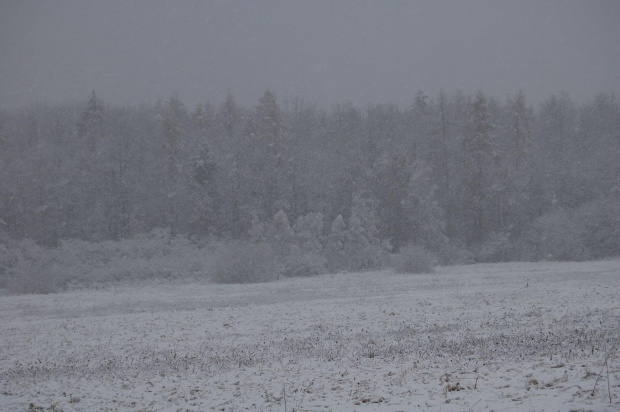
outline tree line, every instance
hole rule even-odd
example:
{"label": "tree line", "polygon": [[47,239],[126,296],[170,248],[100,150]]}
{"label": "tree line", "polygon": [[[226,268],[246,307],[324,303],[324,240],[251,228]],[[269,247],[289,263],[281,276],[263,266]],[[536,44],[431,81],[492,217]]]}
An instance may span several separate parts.
{"label": "tree line", "polygon": [[[39,104],[0,113],[0,230],[12,238],[29,238],[51,248],[70,238],[94,241],[127,239],[162,227],[191,239],[261,239],[267,232],[306,227],[323,240],[312,246],[322,253],[342,236],[341,260],[361,259],[356,268],[372,267],[370,250],[396,253],[412,245],[434,252],[444,264],[462,260],[486,261],[559,259],[578,260],[620,255],[620,108],[613,94],[601,94],[578,106],[566,93],[554,94],[534,108],[521,92],[501,100],[487,96],[481,91],[472,96],[459,91],[429,96],[419,91],[406,109],[390,104],[376,104],[361,108],[348,103],[325,109],[300,99],[280,103],[268,89],[254,108],[241,106],[230,93],[220,104],[207,103],[188,109],[177,95],[153,104],[121,106],[103,103],[94,93],[84,103],[59,105]],[[345,253],[345,237],[354,248]]]}

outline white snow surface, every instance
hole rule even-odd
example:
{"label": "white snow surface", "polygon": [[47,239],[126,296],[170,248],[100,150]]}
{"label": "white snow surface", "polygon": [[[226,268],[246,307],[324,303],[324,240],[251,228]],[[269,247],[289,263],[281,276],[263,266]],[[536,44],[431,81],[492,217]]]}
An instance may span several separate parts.
{"label": "white snow surface", "polygon": [[620,260],[581,263],[517,263],[444,267],[429,275],[401,275],[387,271],[340,274],[282,280],[274,283],[238,285],[156,283],[54,294],[0,297],[0,410],[5,411],[204,411],[208,410],[343,411],[363,410],[408,411],[420,410],[447,411],[487,410],[543,411],[620,410]]}

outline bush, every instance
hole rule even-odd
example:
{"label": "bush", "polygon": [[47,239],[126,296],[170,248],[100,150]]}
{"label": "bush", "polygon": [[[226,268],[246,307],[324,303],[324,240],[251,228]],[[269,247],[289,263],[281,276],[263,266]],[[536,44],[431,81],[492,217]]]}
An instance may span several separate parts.
{"label": "bush", "polygon": [[56,249],[47,249],[40,246],[30,240],[24,240],[13,245],[12,252],[16,259],[15,263],[8,269],[6,276],[6,286],[9,292],[17,294],[44,294],[56,292],[62,289],[71,276],[62,261],[58,260],[58,254]]}
{"label": "bush", "polygon": [[320,275],[326,273],[326,259],[321,255],[313,253],[304,253],[298,250],[294,250],[291,254],[284,259],[283,275],[287,277],[303,277]]}
{"label": "bush", "polygon": [[475,261],[489,263],[504,262],[510,260],[510,249],[511,247],[508,234],[502,233],[491,233],[485,242],[480,245],[475,251]]}
{"label": "bush", "polygon": [[543,215],[529,224],[527,229],[522,233],[516,245],[514,254],[521,260],[530,261],[581,261],[589,259],[589,252],[583,240],[583,229],[573,211],[558,210],[551,213]]}
{"label": "bush", "polygon": [[437,258],[440,265],[450,266],[451,265],[456,265],[471,264],[475,262],[473,255],[473,253],[468,250],[464,247],[461,247],[449,244],[447,244],[436,250]]}
{"label": "bush", "polygon": [[608,198],[604,198],[584,204],[576,212],[579,217],[578,221],[582,222],[583,228],[583,241],[590,253],[590,258],[597,259],[620,256],[620,197],[616,196],[609,196]]}
{"label": "bush", "polygon": [[560,209],[544,215],[533,221],[521,235],[515,246],[514,256],[522,260],[537,261],[541,260],[564,261],[580,261],[618,256],[620,251],[620,200],[616,195],[586,203],[575,209],[569,210]]}
{"label": "bush", "polygon": [[248,283],[265,282],[277,280],[284,271],[273,249],[268,244],[262,243],[255,244],[244,242],[227,244],[217,255],[213,269],[212,280],[217,283]]}
{"label": "bush", "polygon": [[397,273],[408,273],[412,274],[429,273],[433,273],[437,260],[433,254],[420,247],[411,245],[400,249],[402,250],[394,257],[394,268]]}
{"label": "bush", "polygon": [[15,267],[18,261],[18,257],[10,247],[9,242],[8,236],[4,236],[4,234],[0,228],[0,289],[6,288],[8,285],[8,279],[12,268]]}
{"label": "bush", "polygon": [[79,240],[63,241],[57,248],[46,248],[38,245],[30,240],[12,241],[0,248],[0,287],[6,287],[9,292],[18,294],[33,293],[48,293],[115,282],[131,282],[157,279],[200,278],[208,271],[209,257],[215,252],[198,248],[183,237],[172,237],[156,232],[146,235],[142,235],[135,238],[118,241],[107,241],[97,243]]}

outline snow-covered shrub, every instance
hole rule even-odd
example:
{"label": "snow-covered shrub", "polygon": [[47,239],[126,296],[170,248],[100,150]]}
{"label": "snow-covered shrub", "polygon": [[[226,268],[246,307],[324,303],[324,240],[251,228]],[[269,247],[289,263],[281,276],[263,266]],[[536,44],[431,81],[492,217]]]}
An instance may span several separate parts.
{"label": "snow-covered shrub", "polygon": [[356,270],[371,269],[373,266],[372,245],[367,236],[366,231],[357,215],[352,215],[349,222],[349,227],[346,246],[345,247],[346,254],[349,259],[349,270]]}
{"label": "snow-covered shrub", "polygon": [[499,262],[508,261],[510,258],[510,249],[511,247],[508,235],[504,233],[492,233],[477,249],[475,252],[475,261],[480,262],[494,263]]}
{"label": "snow-covered shrub", "polygon": [[251,226],[248,231],[247,235],[248,239],[254,243],[263,242],[267,234],[268,230],[265,229],[265,225],[264,225],[257,216],[253,217],[251,222]]}
{"label": "snow-covered shrub", "polygon": [[9,271],[16,265],[18,260],[16,255],[11,248],[10,240],[2,230],[0,230],[0,289],[6,288],[8,283]]}
{"label": "snow-covered shrub", "polygon": [[590,257],[589,252],[583,240],[584,236],[583,229],[578,221],[578,217],[572,211],[558,210],[544,215],[533,221],[521,235],[516,245],[514,254],[521,260],[532,261],[548,260],[553,261],[581,261],[586,260]]}
{"label": "snow-covered shrub", "polygon": [[298,217],[294,224],[293,229],[297,243],[301,249],[301,251],[306,253],[321,254],[323,250],[323,221],[323,214],[319,213],[308,213],[307,215]]}
{"label": "snow-covered shrub", "polygon": [[446,266],[455,265],[470,264],[475,262],[473,253],[464,247],[451,244],[446,244],[441,247],[433,251],[437,256],[438,264]]}
{"label": "snow-covered shrub", "polygon": [[2,258],[2,248],[0,248],[0,258],[9,261],[3,282],[9,291],[15,293],[45,293],[104,284],[112,282],[130,282],[157,279],[199,278],[205,275],[211,262],[210,257],[215,252],[198,248],[183,237],[172,237],[160,232],[119,241],[91,242],[80,240],[65,240],[57,248],[46,248],[38,245],[30,240],[14,241],[10,243],[9,253],[6,259]]}
{"label": "snow-covered shrub", "polygon": [[348,269],[354,271],[375,269],[384,266],[389,259],[389,255],[388,251],[389,245],[381,242],[376,224],[377,222],[374,211],[374,204],[371,200],[356,196],[353,201],[352,214],[349,220],[345,248],[345,252],[349,262]]}
{"label": "snow-covered shrub", "polygon": [[228,244],[216,255],[211,277],[215,283],[251,283],[272,281],[278,279],[282,272],[282,266],[278,257],[271,246],[265,243],[257,243],[240,242]]}
{"label": "snow-covered shrub", "polygon": [[589,251],[589,258],[596,259],[620,256],[620,197],[616,196],[609,197],[586,203],[578,208],[575,214],[579,223],[582,227],[583,242]]}
{"label": "snow-covered shrub", "polygon": [[374,269],[385,266],[389,259],[389,252],[391,248],[388,242],[381,242],[376,224],[377,222],[374,211],[374,203],[370,200],[355,196],[353,203],[352,214],[349,220],[348,227],[341,215],[337,216],[331,225],[331,229],[326,241],[324,252],[327,262],[327,266],[330,271],[338,271],[345,270],[354,271]]}
{"label": "snow-covered shrub", "polygon": [[290,277],[300,277],[320,275],[326,273],[326,259],[320,254],[309,252],[303,252],[300,248],[295,248],[289,255],[284,258],[283,263],[283,276]]}
{"label": "snow-covered shrub", "polygon": [[543,260],[578,261],[620,256],[620,200],[616,195],[583,204],[574,210],[558,210],[542,216],[531,223],[521,235],[515,245],[513,255],[518,259],[534,261]]}
{"label": "snow-covered shrub", "polygon": [[180,236],[166,238],[142,236],[136,238],[114,242],[105,242],[91,246],[101,248],[104,255],[109,257],[106,263],[91,266],[90,271],[81,279],[81,283],[87,286],[94,283],[119,282],[130,282],[158,279],[167,280],[192,278],[193,279],[204,277],[209,265],[211,252],[207,250],[198,248],[187,239]]}
{"label": "snow-covered shrub", "polygon": [[63,289],[71,277],[72,273],[66,262],[59,258],[59,252],[55,249],[47,249],[38,245],[34,241],[28,240],[24,240],[15,244],[13,252],[17,259],[14,265],[10,267],[7,274],[6,285],[9,292],[19,294],[29,294],[34,293],[39,294],[52,293]]}
{"label": "snow-covered shrub", "polygon": [[437,197],[437,188],[433,181],[433,169],[423,161],[415,161],[410,170],[410,179],[408,184],[406,197],[402,203],[407,219],[407,224],[410,229],[409,239],[417,244],[423,245],[429,249],[436,250],[447,245],[449,240],[445,233],[445,212],[439,204]]}
{"label": "snow-covered shrub", "polygon": [[394,260],[394,268],[397,273],[409,273],[413,274],[428,273],[433,273],[435,265],[437,264],[437,259],[432,253],[418,246],[410,245],[400,249],[398,254],[395,255]]}
{"label": "snow-covered shrub", "polygon": [[291,229],[289,220],[286,214],[280,209],[274,216],[267,240],[271,243],[274,250],[280,257],[284,257],[290,254],[295,241],[293,230]]}

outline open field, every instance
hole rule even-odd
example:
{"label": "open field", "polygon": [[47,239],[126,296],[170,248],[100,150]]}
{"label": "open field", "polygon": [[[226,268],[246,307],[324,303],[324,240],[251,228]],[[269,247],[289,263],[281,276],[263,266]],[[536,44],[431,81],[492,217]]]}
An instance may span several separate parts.
{"label": "open field", "polygon": [[453,411],[504,410],[535,411],[620,410],[620,261],[582,263],[522,263],[445,267],[430,275],[397,275],[390,272],[352,273],[293,279],[255,285],[175,284],[150,284],[46,295],[0,296],[0,411],[41,410],[195,411],[210,410],[380,410],[393,411],[432,410]]}

